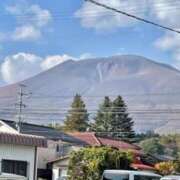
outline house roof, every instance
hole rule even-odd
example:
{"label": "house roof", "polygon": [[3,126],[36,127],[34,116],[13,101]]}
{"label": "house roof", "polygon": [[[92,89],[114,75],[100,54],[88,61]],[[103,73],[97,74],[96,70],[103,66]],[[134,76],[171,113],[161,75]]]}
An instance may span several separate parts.
{"label": "house roof", "polygon": [[95,134],[96,133],[90,132],[73,132],[75,133],[71,133],[69,134],[85,142],[86,143],[88,144],[86,145],[95,146],[100,146],[101,144],[97,138]]}
{"label": "house roof", "polygon": [[49,161],[48,163],[50,164],[64,160],[69,159],[69,156],[63,156],[59,157]]}
{"label": "house roof", "polygon": [[132,163],[131,166],[133,169],[140,170],[154,170],[155,168],[151,166],[143,164],[140,164]]}
{"label": "house roof", "polygon": [[127,150],[131,150],[137,153],[140,153],[141,148],[137,146],[123,141],[111,139],[109,138],[101,137],[97,136],[94,132],[74,132],[76,133],[71,133],[71,135],[75,137],[81,139],[79,140],[85,141],[88,145],[93,146],[109,146],[124,150],[124,149]]}
{"label": "house roof", "polygon": [[[78,144],[84,144],[84,142],[79,139],[76,138],[72,136],[59,131],[53,128],[41,125],[32,124],[24,122],[22,122],[21,125],[21,133],[24,134],[28,134],[33,135],[42,136],[48,139],[53,140],[61,140],[65,142],[68,142]],[[15,121],[5,120],[0,120],[2,121],[14,129],[16,129],[16,123]]]}
{"label": "house roof", "polygon": [[13,134],[7,133],[2,133],[1,131],[0,136],[0,144],[8,144],[19,145],[32,146],[43,147],[47,147],[47,142],[45,138],[44,137],[40,137],[31,135],[20,134],[16,134],[12,133]]}

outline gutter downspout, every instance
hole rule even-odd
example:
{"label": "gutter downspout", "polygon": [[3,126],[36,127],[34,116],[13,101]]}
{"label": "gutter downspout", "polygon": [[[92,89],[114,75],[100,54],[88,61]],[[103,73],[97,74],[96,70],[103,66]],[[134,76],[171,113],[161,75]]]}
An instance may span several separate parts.
{"label": "gutter downspout", "polygon": [[34,153],[34,169],[33,180],[36,180],[37,178],[37,146],[35,146]]}

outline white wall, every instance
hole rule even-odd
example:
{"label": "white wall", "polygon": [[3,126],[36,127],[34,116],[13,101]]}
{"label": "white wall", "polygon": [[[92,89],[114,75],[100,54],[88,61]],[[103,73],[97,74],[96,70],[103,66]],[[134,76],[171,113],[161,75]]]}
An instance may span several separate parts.
{"label": "white wall", "polygon": [[17,131],[6,124],[2,121],[0,121],[0,132],[9,133],[13,133],[17,134],[19,132]]}
{"label": "white wall", "polygon": [[45,148],[38,148],[38,166],[37,164],[38,168],[42,169],[46,169],[46,166],[48,162],[53,160],[57,158],[56,145],[61,142],[59,141],[60,142],[56,141],[48,140],[47,145],[49,147]]}
{"label": "white wall", "polygon": [[52,171],[53,175],[52,180],[58,180],[60,178],[59,176],[59,172],[61,169],[61,174],[62,172],[61,177],[64,176],[68,175],[67,174],[68,166],[69,162],[69,158],[65,158],[64,160],[60,160],[60,161],[54,163],[52,169],[53,167],[53,173]]}
{"label": "white wall", "polygon": [[35,147],[30,146],[26,146],[14,145],[0,144],[0,162],[3,159],[15,160],[24,161],[28,162],[28,169],[27,173],[29,177],[29,180],[33,180],[34,172],[34,161]]}
{"label": "white wall", "polygon": [[[57,145],[60,144],[58,145],[66,144],[66,143],[61,141],[61,140],[58,141],[48,140],[47,145],[49,147],[45,148],[38,148],[38,168],[42,169],[46,169],[46,167],[47,163],[54,160],[59,157],[60,157],[60,153],[57,153],[56,150]],[[65,153],[66,155],[71,153],[71,152],[75,150],[79,150],[80,147],[71,145],[67,148]]]}

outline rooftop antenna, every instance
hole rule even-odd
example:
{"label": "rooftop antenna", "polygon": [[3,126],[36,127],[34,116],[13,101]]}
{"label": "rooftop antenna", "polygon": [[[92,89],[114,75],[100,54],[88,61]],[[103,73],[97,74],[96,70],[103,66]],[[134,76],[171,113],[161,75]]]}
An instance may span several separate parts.
{"label": "rooftop antenna", "polygon": [[27,107],[26,106],[23,102],[23,97],[26,96],[30,95],[32,93],[24,93],[23,89],[26,88],[26,85],[22,84],[19,84],[18,100],[18,103],[14,104],[18,107],[18,119],[16,123],[16,126],[19,133],[21,132],[22,115],[22,112],[23,108]]}

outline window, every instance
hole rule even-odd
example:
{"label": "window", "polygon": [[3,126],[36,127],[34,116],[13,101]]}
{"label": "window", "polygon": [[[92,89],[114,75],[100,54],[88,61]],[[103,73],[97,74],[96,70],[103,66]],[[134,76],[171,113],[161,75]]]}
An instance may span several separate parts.
{"label": "window", "polygon": [[129,180],[129,175],[124,175],[126,174],[122,175],[124,174],[104,174],[103,179],[104,180]]}
{"label": "window", "polygon": [[2,160],[2,172],[7,173],[15,174],[25,176],[26,178],[27,174],[27,162],[23,161],[6,160]]}
{"label": "window", "polygon": [[136,175],[134,176],[134,180],[160,180],[160,177],[150,176]]}
{"label": "window", "polygon": [[67,176],[67,170],[65,169],[59,169],[59,177],[62,177]]}
{"label": "window", "polygon": [[56,152],[59,152],[60,151],[60,147],[58,143],[56,146]]}

